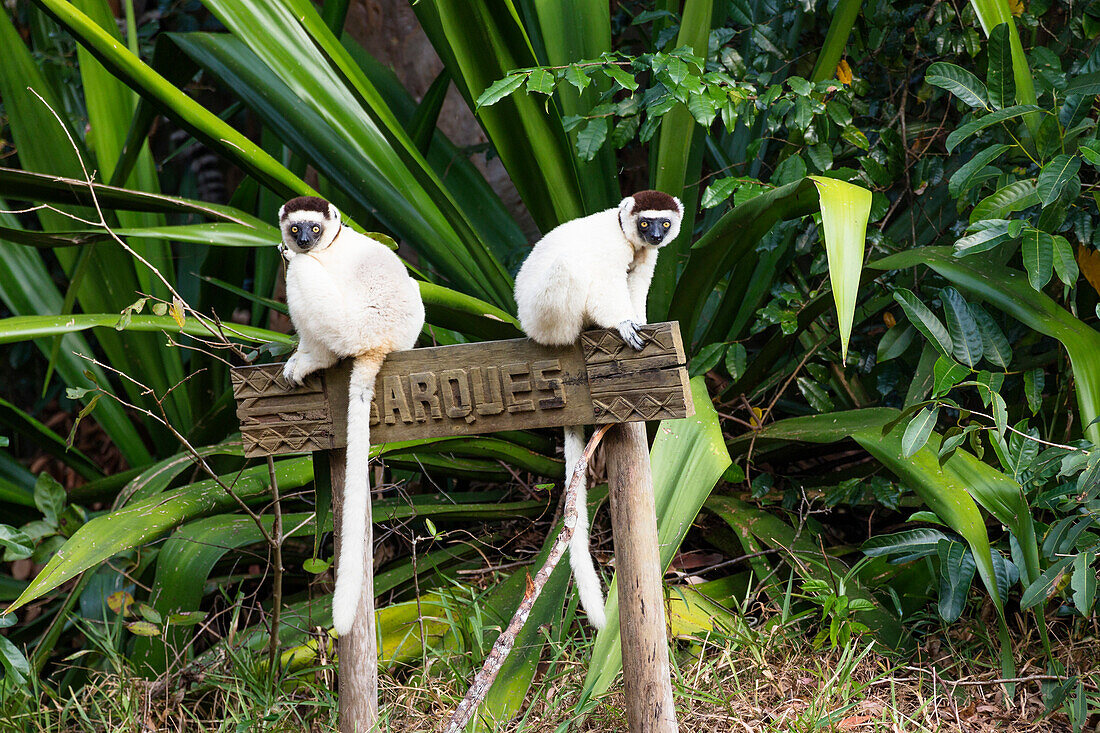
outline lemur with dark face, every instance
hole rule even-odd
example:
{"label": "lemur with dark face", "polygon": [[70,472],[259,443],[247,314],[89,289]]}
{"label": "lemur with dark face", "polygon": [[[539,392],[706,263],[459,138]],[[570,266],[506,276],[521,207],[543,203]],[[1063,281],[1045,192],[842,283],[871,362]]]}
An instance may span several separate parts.
{"label": "lemur with dark face", "polygon": [[[640,351],[644,345],[637,326],[646,321],[646,303],[659,249],[677,237],[685,209],[679,199],[663,192],[648,190],[624,198],[617,207],[561,224],[537,242],[516,276],[515,293],[519,318],[525,333],[536,342],[548,345],[573,344],[586,327],[615,328],[630,346]],[[582,478],[578,492],[579,519],[570,543],[571,562],[581,602],[593,626],[602,629],[606,622],[601,587],[590,553],[585,483]],[[583,426],[565,427],[566,476],[568,480],[584,447]]]}
{"label": "lemur with dark face", "polygon": [[343,225],[335,206],[318,197],[300,197],[287,202],[279,210],[283,255],[288,259],[286,286],[290,317],[300,337],[299,346],[284,367],[283,377],[292,384],[300,384],[308,374],[331,366],[344,357],[354,357],[349,386],[346,465],[340,552],[333,602],[333,623],[337,632],[344,635],[351,629],[363,587],[366,516],[369,499],[370,408],[376,377],[386,356],[393,351],[412,348],[423,326],[425,315],[419,287],[397,255],[384,245]]}

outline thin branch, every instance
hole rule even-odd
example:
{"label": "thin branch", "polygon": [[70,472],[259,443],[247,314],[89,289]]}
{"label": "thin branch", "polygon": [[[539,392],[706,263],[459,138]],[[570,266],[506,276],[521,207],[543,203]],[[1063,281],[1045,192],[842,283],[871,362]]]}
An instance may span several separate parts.
{"label": "thin branch", "polygon": [[604,435],[612,425],[608,424],[597,429],[583,451],[566,487],[566,494],[562,528],[549,552],[546,561],[533,580],[527,575],[527,585],[523,599],[508,626],[499,636],[466,695],[457,708],[446,729],[446,733],[457,733],[464,729],[492,685],[500,671],[543,588],[562,556],[572,536],[577,523],[578,507],[577,487],[587,472],[588,462]]}
{"label": "thin branch", "polygon": [[273,456],[268,454],[267,459],[272,494],[274,518],[272,531],[273,567],[273,592],[270,635],[269,644],[269,671],[273,678],[276,673],[279,648],[279,629],[282,595],[283,590],[282,585],[283,578],[282,545],[283,539],[281,505],[278,485]]}

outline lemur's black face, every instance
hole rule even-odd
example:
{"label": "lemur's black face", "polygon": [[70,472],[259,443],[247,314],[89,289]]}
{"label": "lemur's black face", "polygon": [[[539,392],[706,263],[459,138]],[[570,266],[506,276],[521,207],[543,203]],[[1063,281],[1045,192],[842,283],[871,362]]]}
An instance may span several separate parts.
{"label": "lemur's black face", "polygon": [[650,217],[648,218],[639,218],[637,222],[637,230],[640,237],[648,244],[654,246],[661,246],[666,242],[664,241],[672,225],[671,219],[664,217]]}
{"label": "lemur's black face", "polygon": [[308,251],[317,244],[320,240],[325,228],[324,224],[314,221],[313,222],[306,220],[286,224],[287,230],[287,234],[302,252]]}
{"label": "lemur's black face", "polygon": [[289,250],[304,253],[315,249],[320,250],[330,245],[341,229],[339,213],[333,205],[322,199],[315,197],[300,197],[289,201],[279,211],[280,226],[284,246]]}

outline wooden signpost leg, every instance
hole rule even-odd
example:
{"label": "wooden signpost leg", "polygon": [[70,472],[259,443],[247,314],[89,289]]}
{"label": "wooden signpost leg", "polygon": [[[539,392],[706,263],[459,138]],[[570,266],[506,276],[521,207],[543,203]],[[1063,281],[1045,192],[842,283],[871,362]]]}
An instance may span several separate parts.
{"label": "wooden signpost leg", "polygon": [[617,577],[624,688],[629,729],[633,733],[676,733],[678,729],[671,686],[662,577],[648,447],[644,422],[619,424],[611,428],[604,439],[604,450],[608,474]]}
{"label": "wooden signpost leg", "polygon": [[[339,687],[339,733],[365,733],[374,730],[378,716],[378,689],[373,567],[373,529],[371,519],[371,505],[368,500],[365,527],[363,592],[351,632],[339,639],[338,653]],[[329,459],[335,527],[341,527],[343,493],[345,480],[346,448],[328,451]],[[337,531],[335,556],[340,557],[340,533]]]}

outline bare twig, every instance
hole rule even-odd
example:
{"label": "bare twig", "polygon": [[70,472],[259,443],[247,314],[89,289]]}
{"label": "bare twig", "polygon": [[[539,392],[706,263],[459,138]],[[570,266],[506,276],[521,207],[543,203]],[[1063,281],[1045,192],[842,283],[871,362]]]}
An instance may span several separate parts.
{"label": "bare twig", "polygon": [[562,528],[553,545],[544,564],[533,579],[528,575],[524,597],[508,626],[499,636],[466,695],[457,708],[446,729],[447,733],[456,733],[463,730],[492,685],[515,642],[544,586],[561,558],[573,534],[577,521],[577,487],[587,471],[588,462],[602,438],[611,425],[604,425],[597,429],[583,451],[567,484]]}
{"label": "bare twig", "polygon": [[279,629],[282,594],[283,566],[282,559],[282,544],[283,540],[281,504],[273,456],[268,455],[267,460],[271,485],[274,517],[273,526],[271,535],[273,555],[273,592],[270,635],[269,644],[269,671],[274,678],[277,667],[279,644]]}

